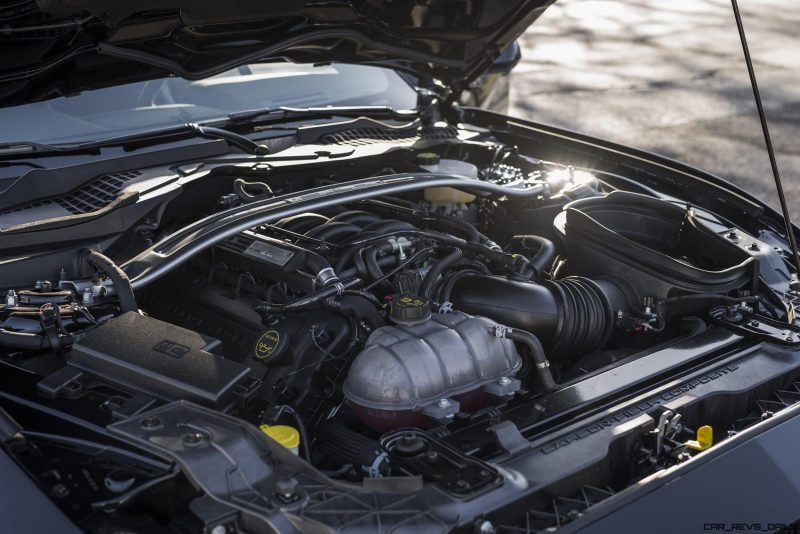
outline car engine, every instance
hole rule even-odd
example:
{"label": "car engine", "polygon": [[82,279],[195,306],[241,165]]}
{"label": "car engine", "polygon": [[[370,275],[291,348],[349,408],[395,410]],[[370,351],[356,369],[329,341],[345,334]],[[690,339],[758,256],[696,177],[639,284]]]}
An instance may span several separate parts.
{"label": "car engine", "polygon": [[[56,265],[60,272],[31,286],[8,289],[0,333],[8,363],[30,372],[38,397],[74,409],[99,424],[122,424],[141,413],[178,401],[231,416],[251,424],[334,480],[346,481],[415,476],[437,481],[455,495],[471,495],[499,485],[498,472],[484,462],[502,452],[512,454],[520,429],[544,417],[547,396],[709,329],[709,315],[736,323],[756,309],[778,318],[781,310],[759,294],[760,265],[783,265],[774,248],[756,239],[732,239],[738,230],[706,211],[634,188],[614,175],[532,159],[502,145],[475,143],[396,152],[369,160],[372,164],[243,171],[233,164],[214,171],[215,188],[198,190],[193,205],[207,206],[204,221],[221,220],[231,208],[244,211],[294,192],[314,201],[322,189],[348,188],[351,181],[396,176],[457,176],[467,187],[421,186],[387,194],[366,194],[246,227],[192,250],[178,265],[141,284],[141,250],[170,234],[170,228],[117,254],[130,259],[123,270],[97,250],[87,249],[72,264]],[[180,206],[170,216],[176,229],[185,224]],[[468,188],[469,183],[488,184],[501,194]],[[140,429],[158,429],[163,422],[148,418]]]}

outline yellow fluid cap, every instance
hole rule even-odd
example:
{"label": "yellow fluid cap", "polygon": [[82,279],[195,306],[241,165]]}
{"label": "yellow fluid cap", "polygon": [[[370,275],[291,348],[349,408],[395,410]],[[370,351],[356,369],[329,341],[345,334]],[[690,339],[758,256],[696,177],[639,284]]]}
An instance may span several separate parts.
{"label": "yellow fluid cap", "polygon": [[696,434],[696,440],[691,440],[686,442],[686,446],[690,449],[698,451],[702,451],[710,448],[713,444],[713,428],[707,424],[697,429]]}
{"label": "yellow fluid cap", "polygon": [[283,446],[288,449],[294,449],[300,446],[300,434],[295,428],[285,425],[270,425],[262,424],[259,428],[268,436]]}
{"label": "yellow fluid cap", "polygon": [[706,425],[701,427],[697,430],[696,437],[697,440],[703,448],[710,448],[713,444],[713,429],[710,425]]}

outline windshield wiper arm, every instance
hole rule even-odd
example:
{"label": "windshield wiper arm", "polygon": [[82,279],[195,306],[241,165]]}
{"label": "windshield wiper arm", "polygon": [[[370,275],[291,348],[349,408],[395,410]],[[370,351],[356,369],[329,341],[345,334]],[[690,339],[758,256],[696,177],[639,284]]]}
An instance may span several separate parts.
{"label": "windshield wiper arm", "polygon": [[180,137],[189,136],[210,139],[218,139],[226,141],[229,145],[237,147],[248,153],[256,155],[268,154],[269,150],[267,146],[255,142],[243,135],[221,128],[202,125],[195,123],[186,123],[180,125],[141,132],[124,136],[81,143],[73,145],[74,149],[82,150],[99,148],[111,146],[119,146],[142,141],[149,141],[161,138]]}
{"label": "windshield wiper arm", "polygon": [[295,117],[358,117],[363,116],[376,119],[411,120],[419,117],[418,111],[413,109],[405,110],[397,110],[389,106],[332,106],[299,108],[286,106],[279,106],[260,109],[247,110],[229,114],[228,118],[232,123],[243,122],[252,122],[258,119],[269,120],[273,118],[283,120]]}
{"label": "windshield wiper arm", "polygon": [[259,155],[269,154],[269,149],[266,145],[260,144],[240,134],[220,128],[201,125],[194,123],[187,123],[180,125],[146,131],[128,135],[79,143],[59,145],[51,145],[25,141],[0,143],[0,156],[22,153],[43,155],[53,153],[59,154],[92,151],[105,147],[122,146],[136,142],[151,141],[163,138],[197,137],[224,140],[231,146],[237,147],[250,154]]}
{"label": "windshield wiper arm", "polygon": [[[239,148],[248,154],[263,155],[270,153],[267,146],[256,142],[242,135],[226,129],[194,123],[186,123],[178,125],[140,132],[123,136],[71,144],[45,144],[28,141],[21,141],[0,143],[0,157],[23,153],[37,155],[76,153],[94,151],[102,147],[121,146],[134,143],[151,141],[164,138],[177,138],[189,136],[224,140],[231,146]],[[261,122],[282,121],[296,117],[367,117],[375,119],[412,120],[419,117],[418,110],[396,110],[389,106],[333,106],[300,108],[284,106],[241,111],[229,114],[224,124],[233,124],[256,121]]]}
{"label": "windshield wiper arm", "polygon": [[39,143],[31,141],[15,141],[13,142],[0,142],[0,157],[6,154],[33,153],[36,152],[58,152],[66,150],[63,146]]}

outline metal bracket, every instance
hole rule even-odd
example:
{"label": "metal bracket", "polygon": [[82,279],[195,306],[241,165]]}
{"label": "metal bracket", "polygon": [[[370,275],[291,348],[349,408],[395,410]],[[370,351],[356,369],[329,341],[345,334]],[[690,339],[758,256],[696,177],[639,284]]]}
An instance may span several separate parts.
{"label": "metal bracket", "polygon": [[717,322],[745,334],[759,336],[769,341],[791,347],[800,347],[800,327],[753,313],[752,309],[744,307],[735,307],[735,313],[731,313],[732,308],[724,307],[719,307],[711,310],[710,315]]}
{"label": "metal bracket", "polygon": [[496,380],[488,383],[484,385],[484,391],[492,395],[503,397],[504,396],[508,396],[513,394],[521,389],[521,381],[515,378],[504,376]]}
{"label": "metal bracket", "polygon": [[446,398],[442,398],[436,402],[426,406],[421,410],[424,414],[437,420],[444,420],[453,417],[460,409],[460,405],[458,401]]}

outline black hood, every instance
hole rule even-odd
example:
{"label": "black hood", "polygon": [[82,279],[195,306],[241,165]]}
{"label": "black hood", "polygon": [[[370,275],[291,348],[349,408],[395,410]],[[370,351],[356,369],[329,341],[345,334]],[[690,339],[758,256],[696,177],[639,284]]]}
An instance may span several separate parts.
{"label": "black hood", "polygon": [[203,78],[246,63],[282,58],[297,62],[332,62],[369,63],[414,73],[424,85],[439,82],[447,89],[456,92],[481,73],[555,0],[332,0],[328,1],[270,0],[33,0],[0,6],[0,107],[77,93],[84,90],[154,78],[173,74],[189,79]]}

